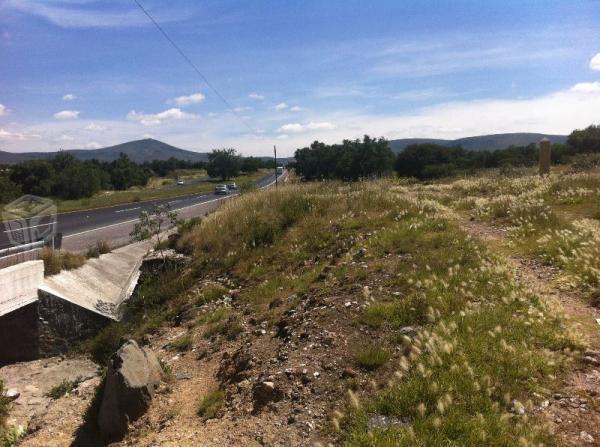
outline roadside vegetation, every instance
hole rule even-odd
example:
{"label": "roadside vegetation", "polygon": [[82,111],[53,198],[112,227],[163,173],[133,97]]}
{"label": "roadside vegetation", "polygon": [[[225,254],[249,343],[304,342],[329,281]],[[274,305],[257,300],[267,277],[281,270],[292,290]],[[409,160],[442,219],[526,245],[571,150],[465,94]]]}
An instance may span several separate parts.
{"label": "roadside vegetation", "polygon": [[[80,161],[67,152],[60,153],[50,160],[30,160],[7,166],[2,166],[0,170],[0,204],[6,204],[24,194],[30,194],[53,198],[57,203],[59,212],[80,210],[209,191],[213,189],[217,181],[232,180],[243,184],[252,183],[267,174],[265,170],[274,168],[273,161],[254,157],[242,157],[233,149],[219,149],[212,151],[207,162],[190,162],[176,159],[158,160],[141,164],[135,163],[122,153],[118,159],[111,162],[101,162],[96,160]],[[176,185],[177,180],[183,180],[185,185]],[[207,174],[216,180],[207,179]]]}
{"label": "roadside vegetation", "polygon": [[576,156],[571,165],[555,169],[549,176],[541,177],[528,170],[514,171],[510,178],[498,172],[489,172],[478,178],[465,179],[412,188],[422,196],[441,201],[449,205],[458,213],[466,218],[486,223],[506,230],[508,242],[505,251],[539,258],[543,263],[559,269],[560,274],[558,280],[560,287],[581,290],[591,299],[598,294],[600,283],[600,153]]}
{"label": "roadside vegetation", "polygon": [[[553,392],[563,371],[578,359],[580,344],[565,328],[560,311],[517,283],[511,265],[463,232],[445,199],[444,188],[460,188],[452,185],[425,186],[419,198],[400,182],[383,180],[351,184],[313,183],[244,195],[198,223],[183,228],[175,247],[193,258],[190,264],[169,266],[143,273],[124,322],[111,325],[82,347],[103,363],[126,337],[142,338],[166,325],[178,325],[182,315],[200,311],[200,316],[187,325],[191,332],[174,342],[173,348],[186,350],[208,338],[212,347],[234,342],[245,329],[246,314],[276,331],[285,315],[303,310],[309,297],[326,297],[345,310],[356,300],[359,313],[333,313],[318,330],[343,332],[355,350],[347,347],[334,353],[342,367],[361,369],[361,378],[341,381],[335,373],[327,403],[329,419],[321,422],[320,437],[351,446],[407,445],[553,445],[553,435],[534,409]],[[197,413],[204,419],[227,407],[227,393],[205,396]],[[241,287],[235,306],[212,306],[228,292],[213,280],[225,276]],[[372,419],[383,417],[394,423],[373,426]],[[376,343],[365,345],[363,331]],[[204,335],[193,342],[195,333]]]}

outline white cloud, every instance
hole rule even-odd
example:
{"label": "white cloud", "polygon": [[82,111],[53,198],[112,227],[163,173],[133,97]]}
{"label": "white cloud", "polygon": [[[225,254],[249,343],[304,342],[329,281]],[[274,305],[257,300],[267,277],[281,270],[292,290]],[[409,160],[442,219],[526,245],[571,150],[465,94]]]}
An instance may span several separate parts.
{"label": "white cloud", "polygon": [[127,119],[134,121],[138,121],[145,126],[153,126],[158,125],[166,121],[172,121],[193,118],[197,115],[185,112],[178,108],[172,108],[156,114],[147,114],[133,110],[128,113]]}
{"label": "white cloud", "polygon": [[327,122],[311,122],[306,125],[307,130],[332,130],[336,128],[336,127],[333,123]]}
{"label": "white cloud", "polygon": [[97,149],[103,147],[99,143],[95,141],[91,141],[91,142],[86,143],[83,148],[86,149]]}
{"label": "white cloud", "polygon": [[238,106],[233,109],[234,112],[239,113],[246,111],[252,110],[252,107],[246,106]]}
{"label": "white cloud", "polygon": [[336,128],[336,126],[329,122],[309,122],[307,125],[303,125],[299,123],[289,123],[284,125],[279,128],[279,132],[284,133],[298,133],[305,132],[309,130],[332,130]]}
{"label": "white cloud", "polygon": [[279,128],[279,132],[285,132],[296,133],[303,132],[304,130],[304,126],[298,123],[290,123],[283,125]]}
{"label": "white cloud", "polygon": [[69,93],[64,95],[63,95],[62,99],[65,101],[71,101],[76,99],[77,97],[76,95]]}
{"label": "white cloud", "polygon": [[283,110],[288,108],[288,104],[284,103],[286,102],[282,102],[274,106],[274,109],[277,110]]}
{"label": "white cloud", "polygon": [[63,134],[54,139],[57,142],[70,142],[74,140],[74,139],[71,135],[65,134]]}
{"label": "white cloud", "polygon": [[600,71],[600,53],[598,53],[590,60],[590,64],[589,65],[591,69],[596,71]]}
{"label": "white cloud", "polygon": [[247,96],[251,99],[261,101],[265,99],[265,96],[257,93],[252,92],[254,93],[251,93]]}
{"label": "white cloud", "polygon": [[600,92],[600,82],[585,82],[583,83],[579,83],[574,85],[574,86],[569,90],[573,92],[586,93],[593,93]]}
{"label": "white cloud", "polygon": [[40,138],[40,135],[18,132],[11,132],[4,129],[0,128],[0,140],[13,140],[22,141],[32,139]]}
{"label": "white cloud", "polygon": [[292,112],[299,112],[305,110],[302,107],[298,106],[292,106],[289,110]]}
{"label": "white cloud", "polygon": [[79,111],[69,110],[65,110],[58,112],[53,115],[55,119],[62,120],[76,119],[78,118],[80,113]]}
{"label": "white cloud", "polygon": [[173,99],[172,102],[181,107],[182,107],[203,102],[206,98],[204,94],[199,92],[188,95],[180,96]]}
{"label": "white cloud", "polygon": [[276,137],[276,138],[280,140],[288,139],[289,137],[289,135],[285,134],[281,134]]}
{"label": "white cloud", "polygon": [[102,125],[98,125],[98,124],[92,122],[84,127],[84,129],[89,131],[96,132],[101,132],[107,130],[107,127]]}
{"label": "white cloud", "polygon": [[3,116],[8,114],[8,108],[2,104],[0,104],[0,116]]}

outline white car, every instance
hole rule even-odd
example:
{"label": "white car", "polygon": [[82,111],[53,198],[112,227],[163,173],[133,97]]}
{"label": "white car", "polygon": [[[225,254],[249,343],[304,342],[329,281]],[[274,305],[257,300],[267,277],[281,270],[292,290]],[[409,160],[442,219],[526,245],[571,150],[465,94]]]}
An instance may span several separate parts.
{"label": "white car", "polygon": [[229,190],[237,190],[238,188],[238,187],[235,182],[231,182],[226,185]]}
{"label": "white car", "polygon": [[181,180],[181,179],[177,181],[177,185],[184,185],[184,180]]}

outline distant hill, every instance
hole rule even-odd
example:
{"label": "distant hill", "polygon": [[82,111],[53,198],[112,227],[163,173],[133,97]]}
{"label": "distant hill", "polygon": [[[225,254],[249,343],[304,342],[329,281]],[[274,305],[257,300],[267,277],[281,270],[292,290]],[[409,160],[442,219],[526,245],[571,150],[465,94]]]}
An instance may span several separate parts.
{"label": "distant hill", "polygon": [[547,138],[553,143],[565,143],[568,137],[564,135],[554,135],[534,133],[505,133],[503,134],[484,135],[451,140],[439,139],[417,138],[390,140],[389,144],[391,149],[395,152],[399,152],[411,144],[418,144],[431,143],[446,146],[460,146],[467,150],[493,150],[504,149],[512,145],[517,146],[525,146],[531,143],[538,143],[543,137]]}
{"label": "distant hill", "polygon": [[[87,160],[96,159],[102,161],[112,161],[118,158],[120,153],[126,154],[129,158],[138,163],[155,160],[165,160],[172,157],[183,160],[192,161],[202,161],[207,160],[209,154],[181,149],[154,139],[142,139],[104,148],[96,149],[76,149],[63,151],[73,154],[77,158],[81,160]],[[26,160],[51,158],[57,154],[57,152],[39,152],[15,153],[0,151],[0,164],[11,164]]]}

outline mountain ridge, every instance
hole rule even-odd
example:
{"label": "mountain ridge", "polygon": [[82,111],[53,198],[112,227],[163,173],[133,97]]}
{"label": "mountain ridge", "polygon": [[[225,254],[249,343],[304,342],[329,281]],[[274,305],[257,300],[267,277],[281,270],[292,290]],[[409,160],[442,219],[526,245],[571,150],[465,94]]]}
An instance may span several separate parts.
{"label": "mountain ridge", "polygon": [[[146,161],[159,160],[165,160],[172,157],[183,160],[190,161],[206,161],[208,158],[208,153],[185,150],[154,139],[143,139],[122,143],[117,145],[96,149],[72,149],[61,151],[63,152],[70,153],[80,160],[87,160],[96,159],[100,161],[112,161],[118,158],[120,153],[124,153],[131,159],[137,163],[142,163]],[[0,151],[0,163],[10,164],[17,163],[21,161],[39,159],[49,159],[56,155],[59,151],[49,152],[31,152],[17,153]]]}
{"label": "mountain ridge", "polygon": [[[71,149],[63,151],[72,154],[80,160],[87,160],[96,159],[100,161],[112,161],[118,158],[120,153],[125,153],[129,158],[138,163],[155,160],[165,160],[172,157],[189,161],[207,161],[208,153],[181,149],[155,139],[142,139],[127,142],[112,146],[96,149]],[[400,152],[412,144],[432,143],[444,146],[454,146],[459,145],[468,150],[495,150],[507,148],[512,145],[521,146],[539,142],[543,138],[547,138],[553,143],[565,143],[568,136],[536,133],[505,133],[501,134],[480,135],[451,140],[428,138],[412,138],[389,140],[389,145],[393,152]],[[27,160],[48,159],[56,155],[59,151],[49,152],[31,152],[17,153],[0,150],[0,164],[12,164]]]}
{"label": "mountain ridge", "polygon": [[400,152],[408,146],[412,144],[425,144],[430,143],[445,146],[460,146],[467,150],[479,151],[484,150],[495,150],[504,149],[512,145],[517,146],[525,146],[532,143],[537,143],[543,138],[547,138],[553,143],[566,143],[568,136],[564,135],[545,134],[537,133],[502,133],[496,134],[482,135],[467,137],[451,140],[427,138],[411,138],[391,140],[389,142],[390,148],[395,152]]}

